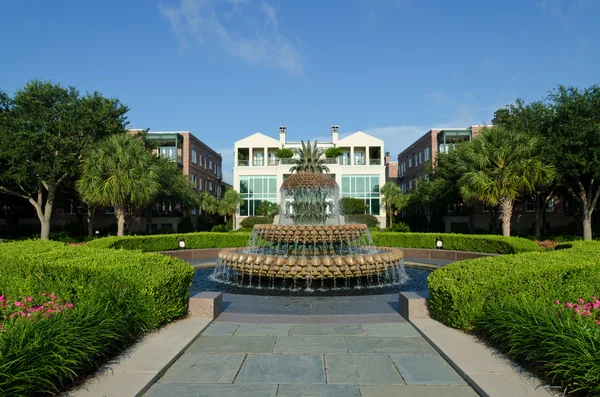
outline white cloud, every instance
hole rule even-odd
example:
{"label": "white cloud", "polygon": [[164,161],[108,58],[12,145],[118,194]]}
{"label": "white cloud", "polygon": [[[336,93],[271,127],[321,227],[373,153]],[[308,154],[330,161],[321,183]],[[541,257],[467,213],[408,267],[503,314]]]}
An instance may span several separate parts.
{"label": "white cloud", "polygon": [[175,5],[159,4],[160,14],[168,20],[182,49],[192,45],[197,45],[206,47],[214,45],[221,48],[230,55],[241,59],[248,64],[264,66],[283,70],[293,76],[303,75],[303,60],[301,54],[293,43],[285,37],[281,30],[281,24],[275,9],[266,2],[257,3],[244,0],[179,0]]}

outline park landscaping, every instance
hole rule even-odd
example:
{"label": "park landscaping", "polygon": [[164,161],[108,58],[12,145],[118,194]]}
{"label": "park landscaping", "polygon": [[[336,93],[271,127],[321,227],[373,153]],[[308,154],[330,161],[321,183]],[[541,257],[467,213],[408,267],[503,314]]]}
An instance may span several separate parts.
{"label": "park landscaping", "polygon": [[186,314],[193,271],[192,267],[182,261],[164,256],[136,251],[94,249],[87,247],[70,247],[62,243],[47,241],[27,241],[0,244],[0,380],[0,395],[13,396],[53,395],[78,378],[94,371],[107,359],[112,357],[134,342],[143,334]]}
{"label": "park landscaping", "polygon": [[561,385],[568,392],[587,396],[600,394],[600,329],[598,314],[600,287],[598,281],[600,274],[600,243],[594,241],[559,244],[556,251],[546,252],[532,252],[456,262],[432,273],[428,279],[430,295],[430,308],[435,318],[452,327],[475,333],[552,383]]}

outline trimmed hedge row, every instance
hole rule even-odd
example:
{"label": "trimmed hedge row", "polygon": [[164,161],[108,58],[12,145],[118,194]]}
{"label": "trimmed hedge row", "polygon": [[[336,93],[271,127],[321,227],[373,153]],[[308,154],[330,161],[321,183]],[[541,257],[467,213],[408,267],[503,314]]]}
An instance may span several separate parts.
{"label": "trimmed hedge row", "polygon": [[69,247],[61,243],[45,241],[27,241],[25,242],[0,244],[0,294],[14,299],[25,296],[39,296],[43,293],[54,293],[64,302],[73,302],[74,308],[47,319],[40,319],[32,322],[6,319],[2,320],[7,331],[0,335],[0,395],[22,396],[55,394],[68,383],[96,368],[103,360],[121,351],[143,333],[186,314],[190,287],[194,271],[190,265],[175,258],[132,251],[100,250],[87,247]]}
{"label": "trimmed hedge row", "polygon": [[100,248],[109,248],[131,250],[140,250],[144,252],[153,252],[173,250],[179,250],[179,241],[185,241],[187,249],[221,248],[240,247],[247,246],[250,234],[248,233],[226,233],[200,232],[198,233],[176,234],[141,236],[108,237],[94,240],[86,244],[87,247]]}
{"label": "trimmed hedge row", "polygon": [[481,317],[489,304],[517,296],[531,302],[539,301],[549,303],[557,299],[563,301],[584,297],[600,296],[600,260],[600,242],[577,242],[572,244],[573,248],[549,252],[534,252],[505,256],[481,258],[456,262],[435,271],[428,278],[430,296],[429,305],[435,318],[453,327],[469,331]]}
{"label": "trimmed hedge row", "polygon": [[[542,250],[538,245],[531,241],[521,238],[490,235],[472,235],[450,234],[380,232],[379,232],[371,232],[374,244],[379,246],[434,249],[436,237],[442,237],[445,250],[451,250],[505,254]],[[153,252],[179,249],[179,240],[185,240],[187,249],[221,248],[238,247],[246,246],[249,238],[249,233],[238,232],[232,233],[212,233],[202,232],[198,233],[144,236],[108,237],[89,242],[85,246],[99,248],[111,248],[133,250],[141,250],[145,252]]]}
{"label": "trimmed hedge row", "polygon": [[435,242],[437,237],[441,237],[444,250],[450,250],[476,252],[504,254],[511,254],[516,253],[543,250],[535,243],[526,239],[515,237],[508,237],[493,235],[446,234],[424,233],[414,233],[372,232],[373,241],[375,245],[380,246],[412,248],[418,248],[435,249]]}

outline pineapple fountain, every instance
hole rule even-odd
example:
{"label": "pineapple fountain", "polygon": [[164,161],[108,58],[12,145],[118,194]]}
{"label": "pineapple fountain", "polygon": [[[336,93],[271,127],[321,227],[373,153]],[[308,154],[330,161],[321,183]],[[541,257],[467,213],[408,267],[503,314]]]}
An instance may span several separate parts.
{"label": "pineapple fountain", "polygon": [[403,264],[403,253],[400,249],[374,246],[366,224],[344,224],[337,208],[339,201],[339,187],[333,178],[326,174],[311,172],[293,174],[285,180],[280,190],[282,213],[274,225],[254,225],[247,247],[239,249],[226,249],[221,251],[212,277],[215,281],[253,288],[278,288],[310,291],[315,288],[359,288],[378,287],[402,284],[407,278]]}

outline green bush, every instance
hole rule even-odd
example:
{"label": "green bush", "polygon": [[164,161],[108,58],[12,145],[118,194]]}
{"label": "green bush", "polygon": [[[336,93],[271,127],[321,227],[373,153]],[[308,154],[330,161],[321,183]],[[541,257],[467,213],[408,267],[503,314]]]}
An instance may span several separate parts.
{"label": "green bush", "polygon": [[393,232],[399,232],[406,233],[410,232],[410,227],[405,223],[400,221],[393,223],[391,230]]}
{"label": "green bush", "polygon": [[325,153],[325,156],[329,158],[334,158],[341,155],[343,153],[341,149],[337,147],[331,147],[327,149]]}
{"label": "green bush", "polygon": [[349,216],[347,215],[365,214],[367,208],[365,203],[363,199],[359,199],[347,197],[340,199],[340,213]]}
{"label": "green bush", "polygon": [[74,309],[34,322],[9,320],[7,332],[0,334],[0,395],[22,396],[55,394],[66,384],[96,368],[105,359],[121,351],[144,332],[186,314],[193,269],[188,263],[169,257],[132,251],[101,250],[84,247],[68,247],[61,243],[45,241],[27,241],[23,242],[0,244],[0,294],[11,297],[38,296],[44,292],[52,292],[63,300],[74,304]]}
{"label": "green bush", "polygon": [[596,396],[600,394],[600,328],[591,319],[564,313],[556,313],[555,309],[539,302],[526,302],[511,299],[505,302],[497,302],[489,305],[477,325],[478,332],[512,358],[532,369],[535,373],[545,378],[554,385],[558,385],[570,395]]}
{"label": "green bush", "polygon": [[184,240],[186,243],[186,249],[224,248],[233,247],[245,247],[249,239],[249,233],[225,233],[201,232],[200,233],[178,234],[144,236],[104,237],[106,238],[97,239],[86,244],[87,247],[102,248],[109,248],[131,250],[140,250],[144,252],[153,252],[175,250],[179,250],[179,241]]}
{"label": "green bush", "polygon": [[533,242],[528,240],[516,237],[507,237],[492,235],[481,235],[418,233],[373,232],[372,235],[375,245],[382,246],[412,248],[418,248],[435,249],[435,242],[437,237],[441,237],[443,242],[443,249],[448,250],[491,253],[504,254],[509,254],[532,251],[542,251],[542,248]]}
{"label": "green bush", "polygon": [[600,296],[600,282],[598,284],[600,244],[594,242],[574,243],[573,249],[545,252],[533,252],[520,254],[460,261],[437,270],[428,277],[430,296],[430,309],[436,318],[453,327],[469,331],[483,314],[489,304],[502,301],[516,295],[528,301],[552,302],[556,299],[563,301],[583,297]]}
{"label": "green bush", "polygon": [[346,215],[344,219],[346,223],[352,223],[365,224],[369,227],[379,226],[379,222],[375,216],[368,214],[353,214],[351,215]]}
{"label": "green bush", "polygon": [[277,149],[276,153],[276,157],[279,158],[289,158],[293,157],[294,153],[291,149],[285,148],[281,148],[283,149]]}
{"label": "green bush", "polygon": [[268,216],[250,216],[244,219],[243,219],[241,223],[240,223],[243,228],[252,228],[257,224],[272,224],[273,222],[273,218]]}

